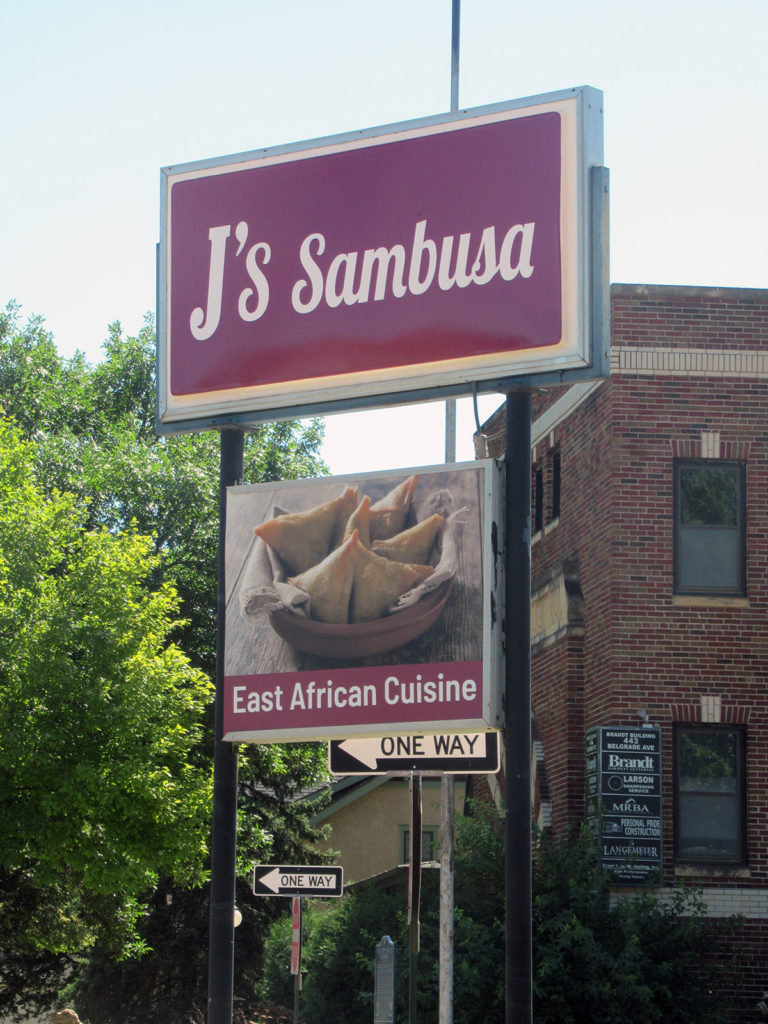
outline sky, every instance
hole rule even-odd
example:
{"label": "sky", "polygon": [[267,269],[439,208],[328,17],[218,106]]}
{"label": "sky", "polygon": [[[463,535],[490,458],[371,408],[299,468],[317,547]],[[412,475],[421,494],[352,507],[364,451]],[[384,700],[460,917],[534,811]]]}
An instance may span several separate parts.
{"label": "sky", "polygon": [[[127,334],[136,333],[155,304],[155,247],[159,237],[160,168],[443,113],[450,107],[451,0],[217,0],[217,4],[188,0],[0,0],[0,306],[16,299],[25,315],[42,315],[64,357],[79,349],[96,362],[110,322],[119,321]],[[612,282],[768,288],[768,138],[766,114],[768,7],[764,0],[648,0],[644,3],[486,0],[462,0],[459,105],[470,108],[588,84],[604,92],[605,160],[611,179],[611,278]],[[443,403],[328,416],[323,454],[334,474],[434,464],[445,460]],[[470,398],[458,401],[456,459],[471,459],[475,415]],[[481,421],[503,400],[490,395],[478,403]]]}

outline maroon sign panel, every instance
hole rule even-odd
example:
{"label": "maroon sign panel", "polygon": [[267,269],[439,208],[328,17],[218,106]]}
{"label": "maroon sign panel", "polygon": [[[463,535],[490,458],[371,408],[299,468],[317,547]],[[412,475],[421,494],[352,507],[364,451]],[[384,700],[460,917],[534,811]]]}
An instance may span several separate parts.
{"label": "maroon sign panel", "polygon": [[164,170],[160,279],[160,421],[170,423],[237,412],[327,402],[335,398],[395,392],[460,380],[485,379],[554,362],[563,367],[586,364],[580,310],[580,253],[586,242],[581,208],[584,186],[583,90],[527,107],[507,107],[447,121],[425,122],[226,161]]}

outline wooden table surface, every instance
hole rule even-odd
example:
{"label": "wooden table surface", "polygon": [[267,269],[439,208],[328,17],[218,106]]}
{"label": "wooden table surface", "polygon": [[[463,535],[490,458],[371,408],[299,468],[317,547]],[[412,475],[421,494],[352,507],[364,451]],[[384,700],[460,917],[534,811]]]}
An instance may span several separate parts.
{"label": "wooden table surface", "polygon": [[[253,527],[273,517],[275,506],[290,512],[302,511],[336,498],[349,483],[358,486],[360,497],[367,493],[374,503],[406,477],[406,473],[307,482],[297,481],[234,488],[229,490],[226,543],[226,580],[227,624],[225,654],[225,675],[274,673],[342,666],[350,662],[329,660],[294,650],[271,628],[265,606],[261,614],[244,614],[242,596],[252,580],[254,559],[258,558],[260,543],[253,533]],[[445,514],[464,509],[457,517],[457,572],[448,600],[437,621],[422,634],[398,649],[367,659],[355,659],[354,665],[414,664],[478,660],[482,659],[482,564],[483,472],[471,467],[419,474],[408,527],[436,512]]]}

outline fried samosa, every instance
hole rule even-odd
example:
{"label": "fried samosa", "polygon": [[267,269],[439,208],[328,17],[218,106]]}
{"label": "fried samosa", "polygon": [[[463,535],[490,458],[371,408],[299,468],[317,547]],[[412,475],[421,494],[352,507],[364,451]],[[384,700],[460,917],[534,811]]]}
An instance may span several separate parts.
{"label": "fried samosa", "polygon": [[382,498],[371,506],[370,532],[372,541],[390,538],[403,529],[410,509],[412,497],[418,481],[418,475],[412,475],[395,487]]}
{"label": "fried samosa", "polygon": [[310,619],[328,623],[346,623],[348,619],[351,594],[355,570],[356,550],[359,545],[357,533],[353,532],[349,538],[320,562],[299,575],[289,578],[288,582],[308,594],[310,601]]}
{"label": "fried samosa", "polygon": [[372,550],[381,556],[397,562],[424,564],[428,562],[430,552],[441,529],[444,521],[442,515],[434,514],[411,528],[403,531],[388,539],[375,541],[371,545]]}
{"label": "fried samosa", "polygon": [[370,532],[370,508],[371,504],[369,496],[365,495],[362,499],[357,507],[347,521],[344,537],[345,540],[357,529],[360,542],[366,547],[370,547],[371,543]]}
{"label": "fried samosa", "polygon": [[353,486],[347,486],[338,500],[337,516],[332,535],[330,550],[337,548],[352,532],[347,530],[347,525],[358,504],[358,488]]}
{"label": "fried samosa", "polygon": [[417,578],[413,586],[425,581],[434,571],[434,567],[431,565],[408,563],[408,567],[415,572]]}
{"label": "fried samosa", "polygon": [[354,576],[351,599],[350,622],[363,622],[382,618],[394,601],[420,581],[420,573],[413,567],[383,558],[369,550],[355,537],[354,560]]}
{"label": "fried samosa", "polygon": [[335,499],[302,512],[280,515],[254,528],[254,533],[273,549],[281,560],[289,574],[299,574],[322,561],[334,547],[340,518],[346,523],[351,498],[354,504],[357,500],[357,489],[349,487]]}

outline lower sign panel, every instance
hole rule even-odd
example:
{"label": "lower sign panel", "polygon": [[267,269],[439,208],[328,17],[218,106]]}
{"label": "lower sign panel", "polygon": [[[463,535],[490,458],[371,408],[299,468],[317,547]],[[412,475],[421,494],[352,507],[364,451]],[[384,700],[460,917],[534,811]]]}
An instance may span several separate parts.
{"label": "lower sign panel", "polygon": [[343,892],[343,870],[341,866],[331,866],[327,865],[313,866],[256,865],[254,869],[253,891],[255,895],[292,897],[296,896],[339,897]]}
{"label": "lower sign panel", "polygon": [[[499,469],[496,462],[486,461],[445,466],[229,488],[227,495],[227,598],[222,737],[227,741],[264,743],[407,735],[424,732],[482,732],[500,727],[500,617],[495,613],[499,550],[494,541],[500,519]],[[338,545],[336,523],[359,522],[371,539],[367,548],[357,529]]]}
{"label": "lower sign panel", "polygon": [[329,765],[332,775],[355,775],[382,774],[411,771],[462,774],[495,774],[499,769],[499,745],[497,732],[477,733],[451,733],[430,735],[388,736],[378,738],[331,741],[329,745]]}

